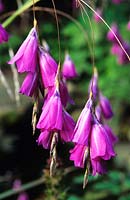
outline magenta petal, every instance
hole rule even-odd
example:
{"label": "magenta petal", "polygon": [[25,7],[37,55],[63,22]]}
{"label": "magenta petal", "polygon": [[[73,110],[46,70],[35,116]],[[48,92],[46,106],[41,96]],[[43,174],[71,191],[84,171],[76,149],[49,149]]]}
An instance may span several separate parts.
{"label": "magenta petal", "polygon": [[53,86],[54,86],[55,78],[57,70],[57,66],[58,67],[56,62],[55,61],[49,54],[50,53],[45,52],[42,48],[40,48],[39,55],[39,59],[40,69],[42,82],[45,88],[47,88]]}
{"label": "magenta petal", "polygon": [[108,125],[104,125],[104,127],[113,145],[114,144],[118,142],[118,137],[115,135],[114,134],[112,130]]}
{"label": "magenta petal", "polygon": [[69,55],[70,54],[66,54],[62,69],[62,74],[65,78],[69,79],[70,78],[74,78],[78,76],[75,66]]}
{"label": "magenta petal", "polygon": [[18,200],[29,200],[29,198],[27,194],[28,193],[23,192],[20,194],[19,195],[17,199]]}
{"label": "magenta petal", "polygon": [[92,101],[93,100],[89,99],[86,104],[79,117],[76,125],[74,131],[74,136],[72,140],[73,142],[84,145],[88,145],[88,142],[91,129],[92,123],[92,114],[91,109],[92,105]]}
{"label": "magenta petal", "polygon": [[57,91],[56,91],[48,101],[47,99],[47,101],[43,107],[42,112],[42,113],[38,122],[37,127],[37,128],[42,129],[53,131],[62,130],[62,106],[61,102],[60,97]]}
{"label": "magenta petal", "polygon": [[67,113],[64,109],[63,111],[63,123],[62,130],[60,132],[61,139],[66,142],[70,142],[72,139],[74,129],[75,125],[75,123],[73,119],[69,114],[70,113]]}
{"label": "magenta petal", "polygon": [[60,93],[61,101],[64,107],[66,107],[66,106],[69,101],[70,104],[74,104],[73,98],[72,100],[71,97],[69,95],[68,88],[67,90],[66,82],[63,80],[61,80],[60,83],[60,88],[59,86]]}
{"label": "magenta petal", "polygon": [[91,162],[92,168],[92,174],[94,177],[97,173],[100,174],[105,174],[107,172],[106,165],[106,161],[102,160],[103,159],[93,160],[92,158]]}
{"label": "magenta petal", "polygon": [[16,62],[16,63],[18,70],[19,73],[28,72],[34,72],[36,68],[37,54],[38,42],[38,38],[37,33],[35,28],[32,28],[27,37],[20,47],[16,54],[15,55],[8,63],[8,64],[12,64]]}
{"label": "magenta petal", "polygon": [[49,149],[50,149],[51,141],[52,137],[52,133],[46,130],[41,130],[41,132],[39,136],[37,141],[39,145],[42,145],[44,147],[42,148]]}
{"label": "magenta petal", "polygon": [[0,43],[7,42],[8,41],[8,37],[9,37],[7,32],[6,31],[2,26],[0,23]]}
{"label": "magenta petal", "polygon": [[27,74],[23,82],[19,92],[24,95],[32,97],[34,93],[36,88],[37,88],[38,77],[37,73],[31,73],[31,72]]}
{"label": "magenta petal", "polygon": [[105,118],[108,119],[112,117],[113,115],[113,113],[111,105],[109,101],[106,97],[101,94],[100,95],[100,104],[102,112]]}
{"label": "magenta petal", "polygon": [[76,146],[71,150],[70,151],[70,160],[74,161],[74,165],[77,167],[84,168],[84,164],[85,160],[84,157],[85,151],[87,147],[86,146],[77,144],[78,145],[74,145]]}
{"label": "magenta petal", "polygon": [[91,158],[93,159],[104,156],[106,153],[107,146],[104,134],[105,131],[102,126],[98,124],[94,124],[92,127],[91,137],[90,146],[90,150]]}

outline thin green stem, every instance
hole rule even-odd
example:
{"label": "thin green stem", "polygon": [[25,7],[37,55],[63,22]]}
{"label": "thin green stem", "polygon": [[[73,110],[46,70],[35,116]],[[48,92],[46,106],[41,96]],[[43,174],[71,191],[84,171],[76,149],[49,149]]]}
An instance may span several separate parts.
{"label": "thin green stem", "polygon": [[[24,5],[17,10],[7,19],[5,21],[2,25],[4,28],[10,25],[15,18],[17,17],[29,8],[33,5],[33,1],[32,0],[28,0]],[[35,3],[39,2],[41,0],[35,0]]]}

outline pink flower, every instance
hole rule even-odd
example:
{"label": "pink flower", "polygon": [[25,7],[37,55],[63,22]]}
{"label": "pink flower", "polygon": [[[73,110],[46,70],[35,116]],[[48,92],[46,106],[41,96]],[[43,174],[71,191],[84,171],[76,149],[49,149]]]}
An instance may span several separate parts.
{"label": "pink flower", "polygon": [[38,42],[38,38],[37,33],[35,28],[32,28],[24,42],[23,42],[21,46],[15,55],[8,63],[9,64],[11,64],[16,63],[18,70],[19,73],[28,72],[30,72],[34,73],[36,69],[37,62],[37,58]]}
{"label": "pink flower", "polygon": [[79,144],[75,145],[75,147],[71,150],[70,151],[70,160],[73,161],[74,161],[74,165],[77,167],[84,168],[85,160],[85,152],[87,148],[85,145],[82,145]]}
{"label": "pink flower", "polygon": [[113,145],[118,142],[118,137],[114,134],[112,130],[109,126],[105,124],[104,127],[111,141],[111,142]]}
{"label": "pink flower", "polygon": [[111,105],[108,99],[100,93],[99,99],[100,103],[100,105],[103,115],[106,119],[110,119],[113,115],[113,113]]}
{"label": "pink flower", "polygon": [[53,95],[50,98],[45,104],[42,109],[42,113],[38,122],[37,127],[37,128],[45,130],[54,131],[62,130],[62,106],[60,96],[58,92],[59,91],[55,91]]}
{"label": "pink flower", "polygon": [[9,35],[8,34],[4,28],[3,28],[1,24],[0,25],[0,44],[4,42],[7,42],[8,40]]}
{"label": "pink flower", "polygon": [[55,78],[57,70],[57,66],[58,68],[57,64],[54,59],[50,56],[48,52],[45,52],[40,46],[39,51],[39,60],[40,70],[42,82],[45,88],[47,88],[53,86],[54,86]]}
{"label": "pink flower", "polygon": [[109,160],[111,157],[115,156],[115,151],[114,153],[112,142],[110,137],[108,133],[104,127],[100,123],[96,121],[93,125],[92,128],[90,143],[90,155],[91,159],[95,160],[96,158],[96,160],[100,158],[105,160]]}
{"label": "pink flower", "polygon": [[89,99],[86,104],[79,117],[74,130],[74,136],[72,140],[75,144],[76,143],[84,145],[88,145],[89,138],[91,130],[93,117],[92,114],[92,101],[93,100]]}
{"label": "pink flower", "polygon": [[32,72],[28,72],[28,73],[25,78],[23,82],[19,92],[24,95],[32,97],[37,87],[38,83],[38,76],[37,72],[33,73]]}
{"label": "pink flower", "polygon": [[95,160],[91,159],[92,170],[92,174],[94,177],[97,173],[100,174],[105,174],[107,172],[106,165],[106,161],[102,159],[99,159]]}
{"label": "pink flower", "polygon": [[73,59],[71,59],[69,54],[66,54],[65,57],[64,64],[63,62],[62,75],[67,79],[69,79],[77,77],[78,75],[76,71],[75,65],[74,64],[72,60]]}
{"label": "pink flower", "polygon": [[[98,22],[98,23],[101,22],[101,19],[99,18],[102,17],[102,10],[99,8],[96,9],[96,12],[97,14],[94,13],[93,18],[95,22]],[[99,17],[99,16],[101,16]],[[98,14],[98,15],[97,14]],[[99,16],[98,16],[99,15]]]}

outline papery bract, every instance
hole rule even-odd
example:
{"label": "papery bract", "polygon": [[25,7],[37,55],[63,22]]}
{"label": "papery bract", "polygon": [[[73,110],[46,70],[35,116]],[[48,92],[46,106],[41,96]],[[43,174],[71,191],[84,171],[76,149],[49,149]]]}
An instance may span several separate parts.
{"label": "papery bract", "polygon": [[20,47],[16,54],[15,55],[8,63],[8,64],[12,64],[16,63],[17,67],[19,73],[27,72],[31,72],[34,73],[36,69],[37,63],[37,58],[38,42],[38,38],[36,28],[32,28],[27,37]]}
{"label": "papery bract", "polygon": [[[91,80],[90,81],[88,91],[89,95],[91,91],[94,99],[95,101],[98,96],[99,91],[98,84],[98,76],[97,72],[95,72]],[[95,71],[97,71],[96,69]]]}
{"label": "papery bract", "polygon": [[0,44],[4,42],[7,42],[8,40],[9,35],[8,34],[4,28],[3,28],[1,24],[0,25]]}
{"label": "papery bract", "polygon": [[86,104],[79,117],[74,130],[74,136],[72,140],[75,144],[76,143],[84,145],[88,145],[88,143],[90,132],[91,130],[93,117],[92,116],[92,101],[93,100],[89,99]]}
{"label": "papery bract", "polygon": [[28,72],[28,73],[25,78],[23,82],[19,92],[24,95],[32,97],[35,92],[36,89],[38,85],[38,76],[37,72],[33,73],[32,72]]}
{"label": "papery bract", "polygon": [[50,54],[45,51],[41,48],[39,48],[39,60],[40,70],[42,82],[44,87],[47,88],[53,86],[54,86],[55,79],[58,65],[57,64],[54,59],[50,56]]}
{"label": "papery bract", "polygon": [[106,97],[101,94],[100,95],[99,99],[102,112],[104,117],[107,119],[111,118],[113,115],[113,113],[111,105],[109,101]]}
{"label": "papery bract", "polygon": [[74,165],[77,167],[84,168],[85,158],[84,160],[85,152],[87,148],[85,145],[80,145],[79,144],[75,145],[75,147],[71,150],[70,151],[70,160],[73,161],[74,161]]}
{"label": "papery bract", "polygon": [[62,75],[67,79],[74,78],[78,76],[78,74],[77,74],[75,66],[72,60],[69,55],[70,54],[66,54],[65,57],[65,58],[62,69]]}

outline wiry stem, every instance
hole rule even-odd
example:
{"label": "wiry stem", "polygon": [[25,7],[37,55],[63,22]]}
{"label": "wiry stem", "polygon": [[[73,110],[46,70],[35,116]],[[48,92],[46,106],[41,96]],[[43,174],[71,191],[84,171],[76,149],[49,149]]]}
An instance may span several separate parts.
{"label": "wiry stem", "polygon": [[114,32],[108,24],[95,10],[87,3],[83,0],[78,0],[80,1],[86,5],[89,9],[97,15],[97,17],[99,17],[103,23],[104,23],[114,36],[121,48],[123,50],[127,57],[130,62],[130,57],[124,48],[122,44]]}

